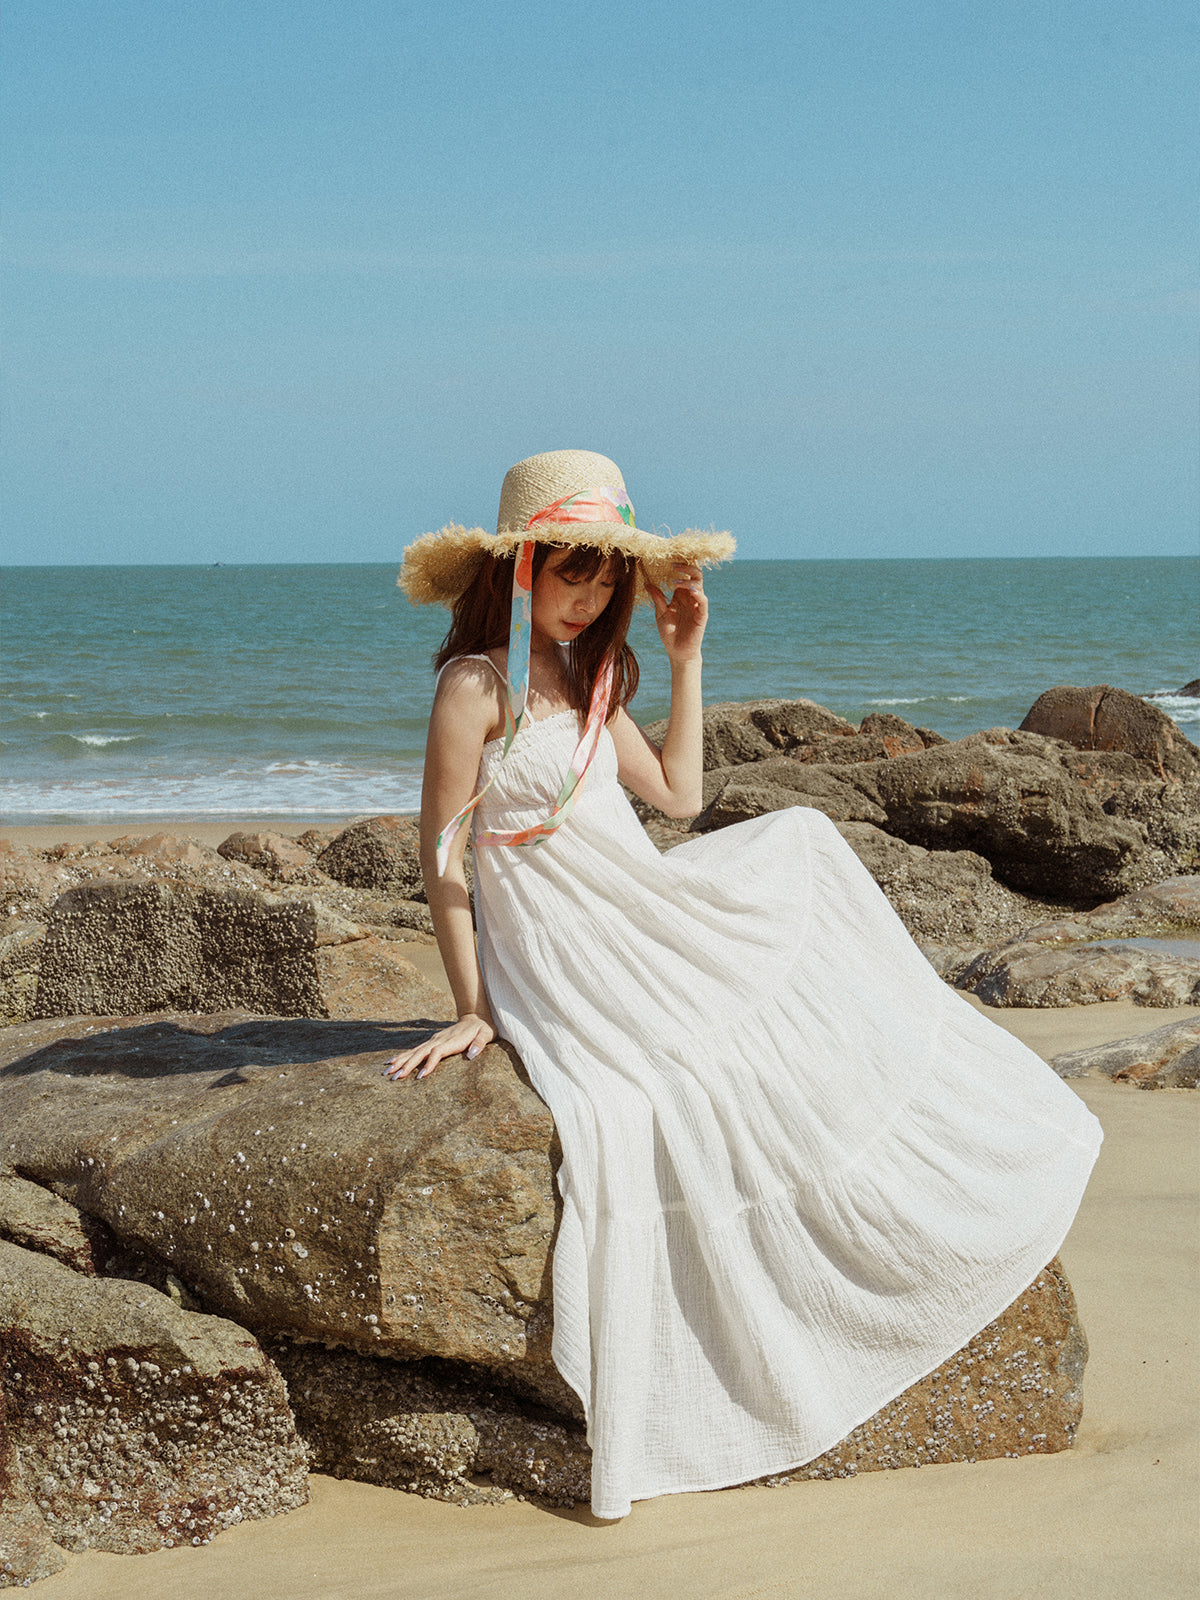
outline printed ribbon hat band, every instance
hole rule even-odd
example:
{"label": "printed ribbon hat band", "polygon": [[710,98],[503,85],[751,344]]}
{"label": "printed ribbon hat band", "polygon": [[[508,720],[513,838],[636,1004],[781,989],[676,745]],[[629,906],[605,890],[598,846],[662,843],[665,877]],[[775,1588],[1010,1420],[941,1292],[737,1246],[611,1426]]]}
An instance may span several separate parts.
{"label": "printed ribbon hat band", "polygon": [[[491,778],[442,830],[436,841],[437,876],[444,876],[453,844],[496,777],[517,735],[529,719],[527,708],[530,658],[534,538],[520,545],[514,567],[506,686],[504,748]],[[584,728],[553,808],[542,822],[517,832],[483,831],[476,834],[475,845],[532,846],[550,836],[569,816],[596,751],[607,714],[614,674],[614,659],[609,652],[596,676]],[[624,490],[604,487],[586,489],[559,500],[530,517],[526,530],[548,524],[622,523],[634,528],[634,510]]]}

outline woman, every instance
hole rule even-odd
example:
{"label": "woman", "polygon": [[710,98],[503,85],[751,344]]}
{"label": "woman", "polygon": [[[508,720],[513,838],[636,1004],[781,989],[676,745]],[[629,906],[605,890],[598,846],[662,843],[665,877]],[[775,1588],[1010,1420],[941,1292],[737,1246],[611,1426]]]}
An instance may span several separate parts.
{"label": "woman", "polygon": [[[700,648],[707,614],[699,568],[732,552],[728,536],[687,533],[665,541],[637,530],[619,470],[588,452],[554,452],[520,463],[506,476],[496,537],[450,528],[410,546],[400,580],[415,600],[446,599],[455,608],[430,725],[421,823],[427,890],[459,1020],[387,1065],[392,1078],[425,1077],[450,1055],[473,1056],[497,1034],[514,1043],[558,1126],[563,1214],[554,1252],[554,1362],[584,1403],[593,1453],[592,1508],[598,1517],[624,1516],[633,1498],[733,1484],[810,1461],[961,1347],[1027,1287],[1064,1239],[1100,1144],[1098,1123],[1040,1059],[987,1021],[937,979],[858,860],[823,814],[797,807],[690,840],[660,857],[625,800],[618,780],[671,815],[691,815],[701,802]],[[626,711],[637,669],[625,643],[637,562],[643,572],[672,671],[671,718],[661,752],[642,738]],[[478,958],[474,951],[461,852],[474,814]]]}

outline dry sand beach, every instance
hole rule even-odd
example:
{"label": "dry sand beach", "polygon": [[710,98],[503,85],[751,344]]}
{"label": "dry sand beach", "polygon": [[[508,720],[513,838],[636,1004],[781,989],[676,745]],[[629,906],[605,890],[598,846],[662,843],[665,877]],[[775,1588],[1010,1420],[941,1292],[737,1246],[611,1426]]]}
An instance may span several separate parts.
{"label": "dry sand beach", "polygon": [[[531,1600],[572,1592],[598,1600],[638,1594],[720,1600],[783,1600],[787,1597],[932,1594],[947,1597],[1087,1596],[1089,1600],[1192,1596],[1200,1579],[1200,1379],[1197,1368],[1198,1100],[1186,1091],[1144,1091],[1089,1079],[1072,1084],[1104,1123],[1106,1141],[1086,1198],[1062,1252],[1090,1343],[1082,1424],[1075,1449],[1063,1454],[866,1474],[858,1479],[733,1490],[643,1502],[620,1524],[597,1523],[583,1506],[567,1513],[521,1502],[465,1508],[315,1475],[310,1505],[287,1516],[230,1529],[209,1546],[131,1558],[88,1552],[36,1587],[49,1600],[101,1600],[167,1596],[201,1600],[367,1600],[461,1600],[517,1592]],[[1045,1057],[1196,1015],[1190,1007],[1162,1010],[1117,1002],[1052,1010],[987,1011]],[[26,846],[120,834],[127,829],[49,827],[5,830]],[[177,824],[173,830],[215,844],[237,824]],[[440,977],[435,949],[426,948],[422,965],[430,976]]]}

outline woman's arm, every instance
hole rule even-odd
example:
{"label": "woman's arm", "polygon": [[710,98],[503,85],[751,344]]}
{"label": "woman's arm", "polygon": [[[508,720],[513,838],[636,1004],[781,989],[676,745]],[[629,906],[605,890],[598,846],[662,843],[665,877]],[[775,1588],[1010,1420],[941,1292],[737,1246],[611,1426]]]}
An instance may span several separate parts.
{"label": "woman's arm", "polygon": [[494,673],[481,661],[453,663],[444,674],[436,694],[428,731],[421,806],[421,864],[435,932],[459,1018],[416,1048],[390,1059],[384,1070],[391,1079],[428,1076],[442,1060],[461,1053],[473,1058],[496,1035],[478,962],[463,860],[469,823],[454,842],[444,877],[436,874],[436,839],[439,832],[474,794],[482,747],[497,722],[499,685]]}
{"label": "woman's arm", "polygon": [[642,799],[672,817],[692,816],[701,810],[703,759],[701,678],[702,666],[701,646],[709,611],[698,566],[682,565],[676,569],[676,583],[670,603],[656,586],[647,584],[655,608],[657,628],[671,665],[671,699],[668,729],[660,749],[649,741],[624,710],[619,712],[611,725],[621,781]]}

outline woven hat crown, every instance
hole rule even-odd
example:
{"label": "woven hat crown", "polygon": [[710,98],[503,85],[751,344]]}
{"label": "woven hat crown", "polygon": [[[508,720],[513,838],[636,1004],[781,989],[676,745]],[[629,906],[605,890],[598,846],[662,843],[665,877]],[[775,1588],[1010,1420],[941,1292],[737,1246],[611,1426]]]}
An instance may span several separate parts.
{"label": "woven hat crown", "polygon": [[593,452],[578,450],[561,450],[542,453],[528,458],[511,467],[503,480],[497,521],[497,535],[525,531],[532,517],[566,497],[588,489],[603,487],[624,490],[622,474],[613,461]]}
{"label": "woven hat crown", "polygon": [[[640,579],[662,587],[673,585],[676,562],[710,565],[731,558],[736,545],[729,533],[689,529],[677,535],[660,535],[635,526],[622,474],[613,461],[595,452],[562,449],[532,456],[514,465],[504,477],[495,534],[454,524],[421,536],[407,547],[398,581],[413,604],[440,603],[451,607],[471,583],[486,558],[515,556],[527,540],[561,546],[584,545],[608,554],[622,553],[638,562]],[[563,522],[546,513],[574,495],[586,497],[565,510]]]}

